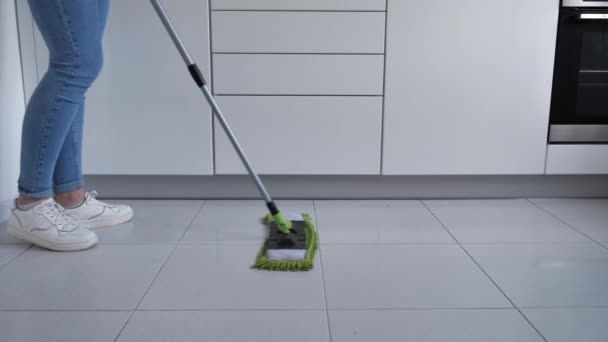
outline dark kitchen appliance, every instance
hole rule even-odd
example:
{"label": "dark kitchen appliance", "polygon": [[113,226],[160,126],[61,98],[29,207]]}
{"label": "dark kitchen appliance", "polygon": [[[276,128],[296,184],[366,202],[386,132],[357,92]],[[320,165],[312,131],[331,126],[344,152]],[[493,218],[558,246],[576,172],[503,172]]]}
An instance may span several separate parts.
{"label": "dark kitchen appliance", "polygon": [[559,16],[559,24],[551,107],[549,143],[585,143],[608,143],[608,1],[568,0],[563,0]]}

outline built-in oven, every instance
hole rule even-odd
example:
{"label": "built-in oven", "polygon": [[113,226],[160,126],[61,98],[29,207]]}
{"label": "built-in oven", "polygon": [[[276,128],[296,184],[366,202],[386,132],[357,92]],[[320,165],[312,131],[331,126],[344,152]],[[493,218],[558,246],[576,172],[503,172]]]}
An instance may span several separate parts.
{"label": "built-in oven", "polygon": [[560,10],[553,86],[551,105],[549,143],[608,143],[608,1],[568,0],[563,0]]}

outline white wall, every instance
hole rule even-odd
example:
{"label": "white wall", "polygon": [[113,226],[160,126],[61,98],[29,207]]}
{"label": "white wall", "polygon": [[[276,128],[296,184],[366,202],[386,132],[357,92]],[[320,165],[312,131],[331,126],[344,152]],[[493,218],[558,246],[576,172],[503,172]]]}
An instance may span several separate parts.
{"label": "white wall", "polygon": [[11,200],[16,193],[16,185],[19,169],[19,162],[21,123],[25,107],[18,38],[15,5],[14,1],[0,1],[0,222],[7,218]]}

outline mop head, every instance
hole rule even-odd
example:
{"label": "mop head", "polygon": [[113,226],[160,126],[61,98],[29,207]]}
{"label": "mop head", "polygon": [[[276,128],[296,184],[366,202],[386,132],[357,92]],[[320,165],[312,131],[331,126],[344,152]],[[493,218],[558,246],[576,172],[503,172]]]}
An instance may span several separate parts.
{"label": "mop head", "polygon": [[263,220],[264,225],[268,228],[269,236],[257,256],[255,263],[252,268],[261,270],[276,271],[308,271],[312,269],[314,257],[318,247],[317,234],[314,226],[310,218],[307,214],[295,215],[291,221],[293,234],[290,234],[293,241],[293,245],[288,247],[282,246],[276,241],[281,239],[281,234],[273,220],[272,215],[268,214]]}

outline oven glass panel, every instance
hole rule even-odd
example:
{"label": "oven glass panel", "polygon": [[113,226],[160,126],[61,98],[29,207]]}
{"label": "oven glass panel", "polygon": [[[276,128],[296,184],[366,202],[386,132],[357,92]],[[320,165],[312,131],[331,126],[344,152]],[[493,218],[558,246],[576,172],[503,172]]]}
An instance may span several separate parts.
{"label": "oven glass panel", "polygon": [[576,115],[590,118],[600,118],[608,114],[608,20],[598,22],[594,27],[598,30],[583,31],[582,36],[580,52],[580,59],[577,94],[576,105]]}
{"label": "oven glass panel", "polygon": [[591,15],[595,16],[608,14],[608,9],[592,9],[562,8],[560,12],[560,20],[555,65],[551,111],[551,124],[562,125],[608,125],[608,19],[584,19],[583,14],[587,17]]}

